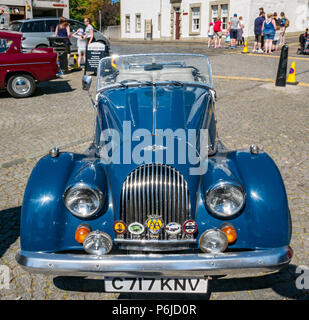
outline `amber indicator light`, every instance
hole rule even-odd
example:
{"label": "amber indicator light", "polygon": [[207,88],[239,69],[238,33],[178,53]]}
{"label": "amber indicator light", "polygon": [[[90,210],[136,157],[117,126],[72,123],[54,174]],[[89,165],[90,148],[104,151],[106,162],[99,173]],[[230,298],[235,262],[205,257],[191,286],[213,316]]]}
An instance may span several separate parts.
{"label": "amber indicator light", "polygon": [[80,243],[82,244],[87,235],[91,232],[91,227],[87,225],[81,225],[76,229],[75,236],[75,240]]}
{"label": "amber indicator light", "polygon": [[230,244],[235,242],[237,238],[237,234],[236,230],[233,225],[227,224],[221,226],[221,231],[224,232],[227,237],[229,245]]}

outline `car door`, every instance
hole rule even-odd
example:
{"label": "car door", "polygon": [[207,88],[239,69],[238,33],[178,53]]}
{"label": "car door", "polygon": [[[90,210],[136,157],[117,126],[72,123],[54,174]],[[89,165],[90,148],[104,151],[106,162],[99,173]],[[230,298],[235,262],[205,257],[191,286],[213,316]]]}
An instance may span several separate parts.
{"label": "car door", "polygon": [[45,20],[35,20],[31,21],[28,21],[24,22],[20,32],[22,32],[25,39],[23,42],[23,47],[27,49],[31,49],[42,46],[48,46],[49,42],[46,36],[45,27]]}
{"label": "car door", "polygon": [[45,21],[45,35],[47,39],[50,37],[55,37],[55,33],[57,25],[59,24],[59,20],[57,19],[49,19]]}

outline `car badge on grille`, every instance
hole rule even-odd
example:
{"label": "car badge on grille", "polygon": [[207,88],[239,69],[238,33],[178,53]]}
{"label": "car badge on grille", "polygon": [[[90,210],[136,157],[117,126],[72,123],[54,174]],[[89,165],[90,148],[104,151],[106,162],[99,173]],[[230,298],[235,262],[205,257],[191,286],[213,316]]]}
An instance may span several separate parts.
{"label": "car badge on grille", "polygon": [[183,229],[184,233],[189,234],[194,234],[197,230],[197,225],[195,221],[191,220],[187,220],[183,225]]}
{"label": "car badge on grille", "polygon": [[115,233],[119,234],[123,234],[126,233],[127,229],[127,227],[124,221],[118,220],[119,221],[115,221],[113,225],[113,230],[114,228]]}
{"label": "car badge on grille", "polygon": [[150,217],[146,220],[145,224],[150,233],[151,233],[154,235],[158,235],[163,227],[164,227],[164,223],[160,216],[155,215],[153,216],[148,216]]}
{"label": "car badge on grille", "polygon": [[169,223],[165,226],[165,230],[167,234],[174,236],[180,233],[181,231],[181,225],[175,222],[171,222]]}
{"label": "car badge on grille", "polygon": [[145,228],[142,224],[137,222],[134,222],[132,223],[128,226],[128,230],[131,234],[136,235],[141,235],[143,232],[144,234]]}

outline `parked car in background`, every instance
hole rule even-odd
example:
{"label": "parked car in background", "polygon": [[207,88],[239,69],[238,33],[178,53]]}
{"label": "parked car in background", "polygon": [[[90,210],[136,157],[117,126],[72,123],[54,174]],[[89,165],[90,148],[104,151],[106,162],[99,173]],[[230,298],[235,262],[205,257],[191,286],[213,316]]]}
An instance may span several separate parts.
{"label": "parked car in background", "polygon": [[[254,145],[245,150],[228,150],[218,139],[216,126],[215,103],[216,98],[209,61],[205,55],[174,54],[141,54],[103,58],[98,69],[95,109],[96,113],[96,127],[93,142],[85,153],[60,152],[56,147],[37,163],[28,181],[22,206],[20,239],[21,247],[16,259],[26,270],[60,275],[105,276],[105,290],[115,292],[192,292],[206,293],[208,276],[272,272],[281,269],[291,261],[293,252],[289,245],[291,237],[291,219],[285,187],[278,168],[271,157]],[[89,90],[92,77],[83,76],[83,88]]]}
{"label": "parked car in background", "polygon": [[[22,32],[23,36],[22,47],[25,49],[32,49],[37,48],[48,47],[49,45],[48,37],[51,37],[55,35],[56,26],[60,23],[58,18],[35,18],[33,19],[21,20],[13,21],[10,26],[10,30],[15,31]],[[106,47],[107,54],[109,52],[110,46],[109,40],[100,32],[94,28],[94,41],[103,43]],[[71,31],[71,35],[80,28],[86,29],[86,27],[83,23],[72,19],[68,19],[70,26]],[[77,51],[77,38],[71,36],[70,40],[72,44],[71,49],[73,51]]]}
{"label": "parked car in background", "polygon": [[58,69],[57,62],[57,55],[52,48],[45,48],[35,49],[30,52],[23,52],[21,49],[21,44],[22,34],[17,32],[5,31],[0,31],[0,89],[6,89],[14,98],[23,98],[31,96],[35,91],[37,82],[47,81],[57,78]]}

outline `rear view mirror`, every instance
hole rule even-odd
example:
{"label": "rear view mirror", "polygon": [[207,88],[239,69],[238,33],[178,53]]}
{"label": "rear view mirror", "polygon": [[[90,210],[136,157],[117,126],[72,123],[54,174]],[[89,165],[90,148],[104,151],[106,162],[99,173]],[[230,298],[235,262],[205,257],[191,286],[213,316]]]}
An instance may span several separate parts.
{"label": "rear view mirror", "polygon": [[91,86],[92,80],[91,76],[84,75],[82,78],[82,88],[83,90],[87,90],[87,91],[89,90]]}

